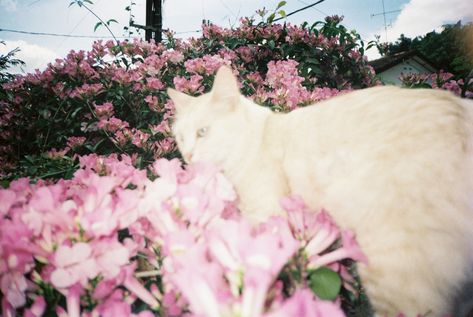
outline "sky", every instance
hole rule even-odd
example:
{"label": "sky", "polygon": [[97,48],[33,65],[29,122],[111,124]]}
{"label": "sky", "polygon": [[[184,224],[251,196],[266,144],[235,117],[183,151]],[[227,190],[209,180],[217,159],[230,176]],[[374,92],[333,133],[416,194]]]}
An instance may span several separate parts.
{"label": "sky", "polygon": [[[41,69],[57,58],[65,57],[70,50],[90,50],[93,41],[100,37],[109,40],[110,35],[105,28],[98,28],[94,33],[94,27],[98,20],[84,8],[76,5],[69,5],[72,0],[0,0],[0,39],[7,45],[0,45],[0,54],[4,54],[8,51],[17,47],[22,50],[16,56],[26,62],[25,72],[30,72],[37,68]],[[383,0],[325,0],[318,5],[286,18],[288,23],[299,24],[305,21],[311,23],[322,19],[327,15],[344,15],[343,24],[349,29],[355,29],[365,41],[373,40],[379,34],[382,40],[394,41],[402,34],[411,37],[423,35],[433,30],[440,30],[443,24],[456,23],[459,19],[464,23],[473,21],[473,0],[384,0],[386,15],[387,32],[385,31],[383,14]],[[280,0],[166,0],[163,5],[163,27],[175,31],[179,37],[198,37],[201,23],[205,19],[224,27],[238,26],[239,18],[254,15],[256,10],[261,8],[274,9]],[[111,25],[113,33],[118,37],[128,36],[122,28],[129,23],[130,13],[124,9],[133,1],[137,3],[132,7],[135,23],[144,24],[145,8],[145,0],[93,0],[92,11],[104,20],[114,19],[119,22]],[[315,2],[315,0],[287,0],[287,4],[282,8],[288,13]],[[70,36],[51,36],[16,33],[5,30],[50,33]],[[378,58],[377,51],[373,49],[367,52],[370,59]],[[97,38],[78,38],[72,36],[92,36]],[[141,36],[135,32],[134,36]]]}

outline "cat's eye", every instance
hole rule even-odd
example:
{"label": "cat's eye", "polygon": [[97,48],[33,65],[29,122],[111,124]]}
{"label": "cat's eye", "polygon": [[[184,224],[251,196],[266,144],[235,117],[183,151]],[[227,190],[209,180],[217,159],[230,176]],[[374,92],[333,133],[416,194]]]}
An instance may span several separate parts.
{"label": "cat's eye", "polygon": [[202,138],[200,137],[204,137],[207,133],[208,131],[208,127],[204,127],[197,130],[197,137]]}

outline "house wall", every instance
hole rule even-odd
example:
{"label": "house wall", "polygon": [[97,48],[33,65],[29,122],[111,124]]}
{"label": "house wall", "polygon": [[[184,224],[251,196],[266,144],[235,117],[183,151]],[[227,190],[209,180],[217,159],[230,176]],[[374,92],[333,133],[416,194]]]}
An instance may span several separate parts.
{"label": "house wall", "polygon": [[383,72],[377,74],[380,79],[386,84],[392,84],[397,86],[401,86],[401,82],[399,79],[402,73],[416,73],[414,74],[423,73],[430,73],[433,71],[428,69],[412,58],[410,58],[388,69]]}

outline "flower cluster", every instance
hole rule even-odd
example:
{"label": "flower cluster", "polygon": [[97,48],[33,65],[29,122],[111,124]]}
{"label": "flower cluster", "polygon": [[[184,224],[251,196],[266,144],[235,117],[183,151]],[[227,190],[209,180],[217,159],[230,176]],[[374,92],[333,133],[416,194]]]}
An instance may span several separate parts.
{"label": "flower cluster", "polygon": [[[463,86],[465,85],[463,79],[455,80],[453,74],[441,70],[437,73],[428,74],[426,73],[422,73],[418,74],[414,73],[401,74],[400,79],[404,87],[415,88],[426,88],[441,89],[450,91],[459,96],[461,95]],[[465,97],[473,99],[473,93],[470,86],[470,89],[466,89]]]}
{"label": "flower cluster", "polygon": [[307,105],[338,95],[341,91],[335,88],[321,87],[315,87],[312,91],[302,84],[305,79],[298,74],[298,62],[294,60],[287,60],[285,61],[272,61],[268,63],[268,71],[264,80],[259,81],[260,85],[255,94],[252,98],[258,102],[272,104],[274,109],[281,111],[290,111],[298,108]]}
{"label": "flower cluster", "polygon": [[80,158],[81,167],[70,180],[61,180],[55,183],[40,182],[33,184],[25,178],[12,182],[9,188],[0,190],[0,288],[2,315],[42,316],[47,310],[72,317],[87,316],[222,316],[310,316],[344,316],[336,291],[328,300],[311,285],[308,278],[321,267],[329,267],[331,273],[341,276],[347,288],[353,280],[341,260],[349,258],[360,261],[366,260],[350,232],[339,230],[325,211],[317,213],[308,209],[298,197],[288,197],[281,203],[289,216],[271,218],[257,225],[251,225],[241,216],[236,206],[236,195],[231,185],[215,167],[198,163],[184,169],[178,160],[158,159],[146,170],[136,169],[130,157],[88,155]]}

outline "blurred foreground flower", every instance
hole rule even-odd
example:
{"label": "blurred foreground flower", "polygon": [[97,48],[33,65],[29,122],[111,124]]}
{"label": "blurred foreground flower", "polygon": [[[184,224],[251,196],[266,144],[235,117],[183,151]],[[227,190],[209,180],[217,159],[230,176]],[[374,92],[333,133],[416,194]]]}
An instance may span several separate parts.
{"label": "blurred foreground flower", "polygon": [[[153,314],[161,316],[285,316],[313,309],[316,316],[342,316],[338,297],[342,281],[348,286],[351,279],[341,261],[347,258],[365,261],[364,257],[350,232],[339,230],[325,211],[317,213],[308,209],[299,197],[287,197],[281,201],[289,216],[273,218],[254,226],[241,216],[236,206],[237,197],[231,184],[214,166],[197,163],[184,169],[179,161],[161,159],[150,165],[149,171],[136,169],[130,156],[80,156],[81,167],[71,180],[61,180],[54,184],[41,181],[35,184],[23,179],[12,182],[9,188],[0,190],[0,273],[3,316],[25,315],[40,316],[47,310],[71,316],[128,316]],[[318,290],[317,273],[335,276],[335,290],[328,295]],[[326,271],[317,270],[323,266]]]}

